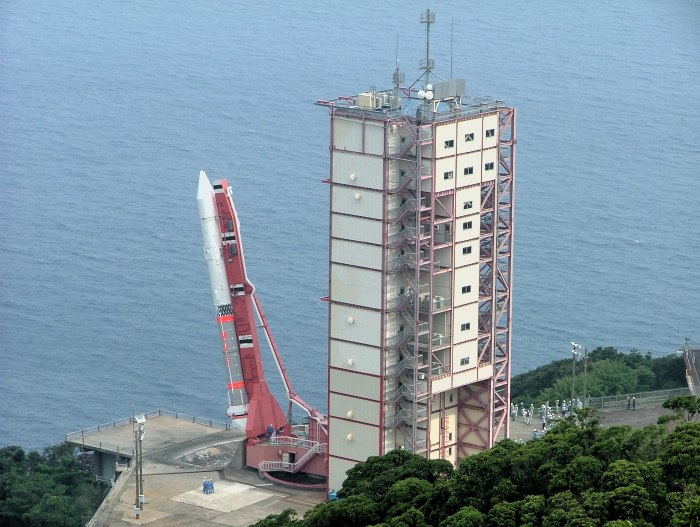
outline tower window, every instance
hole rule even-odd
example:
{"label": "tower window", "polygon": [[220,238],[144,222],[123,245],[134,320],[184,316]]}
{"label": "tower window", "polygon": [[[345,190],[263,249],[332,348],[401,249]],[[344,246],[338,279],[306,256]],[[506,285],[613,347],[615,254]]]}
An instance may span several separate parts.
{"label": "tower window", "polygon": [[471,286],[469,285],[465,286],[463,286],[461,290],[463,295],[471,292]]}
{"label": "tower window", "polygon": [[462,254],[465,255],[471,254],[472,250],[472,248],[471,246],[467,246],[462,248]]}
{"label": "tower window", "polygon": [[448,455],[452,455],[452,447],[448,447]]}
{"label": "tower window", "polygon": [[489,162],[484,165],[484,169],[487,171],[489,171],[494,169],[494,164],[493,162]]}
{"label": "tower window", "polygon": [[463,357],[462,359],[461,357],[460,364],[461,366],[465,366],[469,364],[469,357]]}
{"label": "tower window", "polygon": [[485,135],[487,138],[496,136],[495,135],[495,129],[488,129],[487,131],[486,129]]}
{"label": "tower window", "polygon": [[470,323],[462,323],[460,327],[461,331],[468,331],[470,328]]}
{"label": "tower window", "polygon": [[447,171],[449,172],[444,172],[444,180],[446,180],[453,179],[454,175],[453,171]]}
{"label": "tower window", "polygon": [[473,203],[472,201],[466,201],[468,202],[464,202],[463,207],[464,210],[472,209]]}
{"label": "tower window", "polygon": [[469,134],[465,134],[465,142],[469,142],[474,140],[474,133],[467,133]]}
{"label": "tower window", "polygon": [[450,432],[449,434],[448,432],[448,440],[451,441],[453,436],[454,435]]}
{"label": "tower window", "polygon": [[473,222],[471,221],[467,221],[463,223],[463,230],[467,230],[472,228],[473,224]]}
{"label": "tower window", "polygon": [[452,139],[448,140],[447,139],[444,143],[444,148],[453,148],[454,146],[454,140]]}
{"label": "tower window", "polygon": [[473,167],[465,167],[464,170],[464,175],[472,175],[474,171]]}

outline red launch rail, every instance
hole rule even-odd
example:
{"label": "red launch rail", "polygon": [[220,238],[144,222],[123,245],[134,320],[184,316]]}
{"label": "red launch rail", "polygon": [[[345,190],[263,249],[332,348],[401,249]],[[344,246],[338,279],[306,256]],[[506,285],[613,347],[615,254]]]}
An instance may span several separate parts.
{"label": "red launch rail", "polygon": [[[247,275],[240,226],[233,199],[232,189],[225,179],[215,182],[213,187],[203,170],[200,175],[197,199],[205,244],[205,256],[207,260],[225,361],[228,375],[229,406],[227,412],[235,424],[244,425],[249,448],[263,445],[268,438],[270,424],[276,431],[284,426],[284,436],[292,436],[291,405],[296,403],[309,417],[305,441],[327,444],[327,417],[304,401],[294,390],[254,287]],[[289,407],[287,417],[270,391],[265,379],[257,329],[257,319],[262,328],[280,374],[289,400]],[[252,458],[260,459],[262,450]],[[326,449],[315,448],[320,453]]]}

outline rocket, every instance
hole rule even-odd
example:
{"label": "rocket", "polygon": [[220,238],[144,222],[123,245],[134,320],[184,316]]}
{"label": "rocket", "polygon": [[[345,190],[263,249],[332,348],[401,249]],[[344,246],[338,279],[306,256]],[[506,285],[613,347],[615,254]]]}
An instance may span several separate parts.
{"label": "rocket", "polygon": [[204,243],[204,253],[208,268],[213,299],[217,314],[216,320],[219,328],[227,374],[228,390],[228,404],[227,413],[232,419],[234,424],[244,429],[249,440],[265,436],[270,427],[276,429],[287,424],[286,418],[277,401],[270,391],[265,379],[254,311],[254,288],[247,275],[239,223],[233,199],[232,189],[225,179],[215,181],[213,187],[204,171],[200,171],[198,187],[197,200]]}
{"label": "rocket", "polygon": [[200,171],[197,198],[197,202],[204,244],[204,256],[207,263],[214,304],[217,311],[217,323],[219,327],[226,369],[228,377],[228,403],[227,413],[239,427],[245,429],[249,405],[248,395],[245,388],[238,339],[236,332],[229,284],[225,267],[223,239],[221,233],[214,189],[204,171]]}

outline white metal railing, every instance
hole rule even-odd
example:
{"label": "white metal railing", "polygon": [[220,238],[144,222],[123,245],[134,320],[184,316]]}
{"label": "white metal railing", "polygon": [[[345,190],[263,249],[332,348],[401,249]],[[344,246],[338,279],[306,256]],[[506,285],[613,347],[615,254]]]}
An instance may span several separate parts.
{"label": "white metal railing", "polygon": [[299,460],[293,463],[281,461],[261,461],[258,467],[260,472],[266,472],[275,471],[295,473],[302,469],[312,457],[319,453],[323,453],[327,452],[327,445],[322,443],[307,441],[307,443],[313,443],[310,447]]}
{"label": "white metal railing", "polygon": [[[228,430],[232,429],[230,423],[199,417],[188,414],[161,409],[154,410],[143,413],[146,419],[159,416],[163,416],[221,429]],[[78,438],[83,438],[88,435],[94,434],[103,430],[115,428],[132,423],[133,417],[129,417],[118,419],[108,422],[65,434],[66,441],[74,441]]]}
{"label": "white metal railing", "polygon": [[293,437],[285,436],[274,436],[269,439],[269,445],[275,445],[292,447],[296,447],[300,448],[307,449],[313,448],[314,445],[319,444],[317,442],[302,438]]}

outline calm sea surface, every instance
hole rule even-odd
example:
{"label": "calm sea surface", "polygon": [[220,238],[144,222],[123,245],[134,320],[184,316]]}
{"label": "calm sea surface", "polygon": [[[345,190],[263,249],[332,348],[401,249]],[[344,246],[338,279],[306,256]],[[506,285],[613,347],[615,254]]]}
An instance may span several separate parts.
{"label": "calm sea surface", "polygon": [[[453,75],[465,77],[470,94],[494,96],[518,107],[517,209],[514,307],[513,370],[517,373],[568,354],[570,340],[660,355],[674,352],[686,336],[700,342],[700,3],[688,1],[557,2],[402,2],[323,3],[313,2],[166,1],[4,0],[0,10],[0,446],[13,443],[36,449],[61,440],[65,432],[158,407],[210,417],[224,417],[225,382],[195,201],[198,170],[234,183],[249,267],[296,388],[311,403],[325,409],[326,339],[327,250],[328,194],[328,114],[312,102],[390,85],[398,33],[400,61],[408,80],[417,77],[425,32],[417,17],[427,6],[438,12],[431,45],[440,75],[450,75],[450,25],[454,20]],[[277,395],[282,391],[273,368],[267,369]]]}

